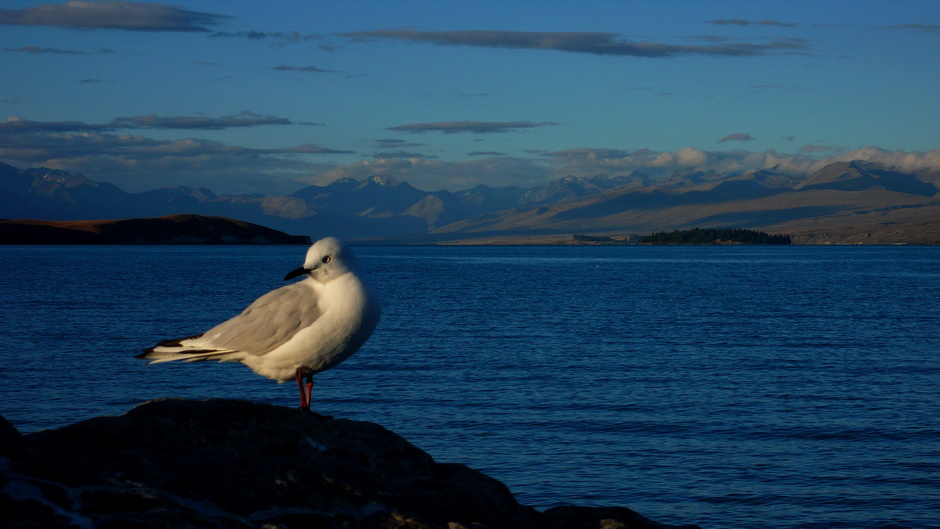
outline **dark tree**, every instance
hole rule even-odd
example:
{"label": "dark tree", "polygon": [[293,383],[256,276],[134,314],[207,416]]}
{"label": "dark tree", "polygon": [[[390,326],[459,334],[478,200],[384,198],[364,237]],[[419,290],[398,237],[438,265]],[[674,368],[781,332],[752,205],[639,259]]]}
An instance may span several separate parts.
{"label": "dark tree", "polygon": [[733,228],[717,228],[711,229],[697,228],[686,230],[675,230],[671,232],[655,232],[641,239],[641,243],[650,244],[750,244],[775,245],[788,245],[792,243],[790,236],[786,234],[770,234],[752,230]]}

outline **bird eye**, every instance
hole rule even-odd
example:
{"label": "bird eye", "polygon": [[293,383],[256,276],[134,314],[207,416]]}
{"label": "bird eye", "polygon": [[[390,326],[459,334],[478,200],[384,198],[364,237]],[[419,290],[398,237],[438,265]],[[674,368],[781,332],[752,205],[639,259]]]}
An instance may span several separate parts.
{"label": "bird eye", "polygon": [[331,256],[325,256],[322,258],[322,262],[325,264],[329,263],[332,259]]}

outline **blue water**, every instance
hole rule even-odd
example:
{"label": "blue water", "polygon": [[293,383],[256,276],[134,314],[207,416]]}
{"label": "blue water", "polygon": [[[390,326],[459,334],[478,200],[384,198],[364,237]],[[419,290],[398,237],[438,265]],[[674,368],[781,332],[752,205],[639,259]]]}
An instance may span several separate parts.
{"label": "blue water", "polygon": [[[321,413],[381,423],[443,461],[464,462],[505,482],[524,503],[543,508],[562,504],[625,505],[662,522],[698,523],[707,528],[836,528],[940,527],[940,247],[362,247],[357,252],[385,301],[383,321],[366,347],[340,367],[318,376],[313,405]],[[158,397],[236,397],[294,406],[296,387],[273,383],[236,364],[145,364],[131,356],[157,340],[199,332],[234,314],[302,262],[304,247],[0,247],[0,412],[26,433],[104,414],[120,414],[139,402]]]}

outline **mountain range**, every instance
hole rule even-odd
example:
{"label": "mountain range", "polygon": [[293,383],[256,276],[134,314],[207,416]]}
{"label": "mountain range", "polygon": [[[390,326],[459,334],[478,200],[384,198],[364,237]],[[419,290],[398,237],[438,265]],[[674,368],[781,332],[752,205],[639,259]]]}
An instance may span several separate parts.
{"label": "mountain range", "polygon": [[637,170],[625,175],[568,176],[536,188],[478,186],[464,191],[424,191],[386,175],[375,175],[360,181],[348,177],[323,186],[311,185],[285,196],[221,195],[204,188],[172,187],[131,194],[109,183],[93,180],[81,174],[45,168],[20,169],[0,162],[0,217],[8,219],[89,220],[192,214],[228,217],[314,238],[331,235],[364,241],[427,243],[522,243],[567,241],[576,233],[626,238],[658,231],[696,227],[732,227],[790,234],[796,244],[841,244],[940,243],[940,170],[905,172],[861,160],[834,163],[808,175],[795,175],[768,169],[745,173],[717,173],[690,169],[655,179]]}

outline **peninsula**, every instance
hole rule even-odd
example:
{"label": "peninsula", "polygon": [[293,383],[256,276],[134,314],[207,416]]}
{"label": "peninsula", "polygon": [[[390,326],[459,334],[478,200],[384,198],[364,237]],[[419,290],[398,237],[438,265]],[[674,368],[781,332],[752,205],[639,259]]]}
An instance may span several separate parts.
{"label": "peninsula", "polygon": [[53,244],[142,245],[207,244],[311,244],[310,237],[293,235],[252,223],[223,217],[188,214],[178,214],[159,217],[110,220],[64,221],[28,220],[0,220],[0,244]]}

